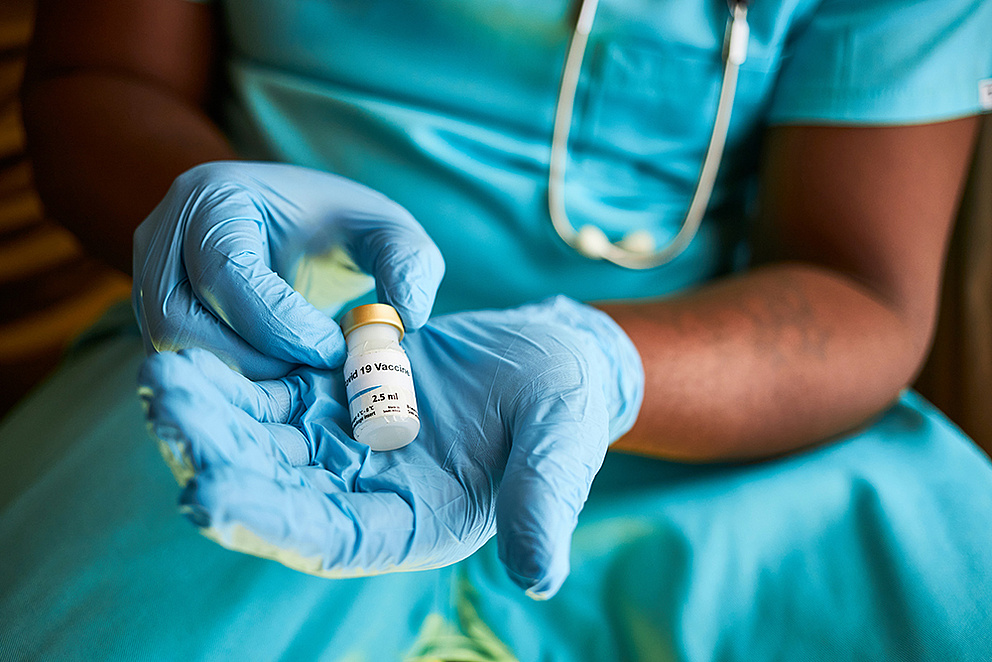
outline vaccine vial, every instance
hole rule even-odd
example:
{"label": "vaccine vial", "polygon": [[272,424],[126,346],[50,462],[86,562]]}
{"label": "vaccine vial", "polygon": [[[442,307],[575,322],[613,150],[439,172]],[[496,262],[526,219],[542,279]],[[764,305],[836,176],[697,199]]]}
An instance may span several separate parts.
{"label": "vaccine vial", "polygon": [[347,345],[347,355],[344,365],[345,384],[354,439],[378,451],[394,450],[409,444],[418,434],[420,425],[411,369],[408,357],[400,344],[404,331],[402,321],[394,308],[385,304],[371,304],[356,307],[344,315],[341,324]]}

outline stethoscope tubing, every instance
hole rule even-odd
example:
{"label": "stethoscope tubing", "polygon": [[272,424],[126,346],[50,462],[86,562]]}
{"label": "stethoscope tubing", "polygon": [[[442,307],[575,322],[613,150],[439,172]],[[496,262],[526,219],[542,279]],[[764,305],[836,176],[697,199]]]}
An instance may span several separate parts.
{"label": "stethoscope tubing", "polygon": [[724,67],[717,110],[698,181],[687,212],[678,233],[663,248],[647,251],[635,250],[622,246],[623,242],[611,243],[599,227],[587,225],[577,231],[568,217],[565,195],[565,171],[575,98],[581,67],[599,0],[583,0],[569,46],[561,79],[555,113],[548,173],[548,210],[554,230],[566,244],[581,254],[592,259],[603,259],[622,267],[639,270],[655,268],[673,260],[687,248],[697,233],[704,217],[714,186],[726,143],[737,84],[739,67],[746,57],[749,34],[746,0],[733,0],[730,4],[731,15],[725,35],[723,51]]}

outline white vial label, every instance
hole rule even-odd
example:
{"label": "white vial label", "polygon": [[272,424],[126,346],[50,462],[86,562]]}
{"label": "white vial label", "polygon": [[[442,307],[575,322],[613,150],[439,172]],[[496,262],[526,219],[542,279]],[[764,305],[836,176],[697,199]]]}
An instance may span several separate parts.
{"label": "white vial label", "polygon": [[[345,383],[353,432],[357,440],[367,443],[375,450],[385,450],[398,447],[412,440],[419,428],[419,419],[410,364],[405,352],[389,349],[368,351],[347,359],[345,366]],[[389,439],[390,435],[381,428],[393,425],[412,430],[413,435],[401,443]],[[366,434],[368,428],[378,428],[374,433]]]}

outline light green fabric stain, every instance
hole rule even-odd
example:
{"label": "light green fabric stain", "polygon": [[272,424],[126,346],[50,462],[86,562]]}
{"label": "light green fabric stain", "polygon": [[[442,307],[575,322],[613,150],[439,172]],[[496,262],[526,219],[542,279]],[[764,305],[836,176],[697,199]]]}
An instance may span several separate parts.
{"label": "light green fabric stain", "polygon": [[457,625],[446,620],[439,614],[431,614],[425,619],[415,643],[403,662],[519,662],[517,657],[497,637],[481,618],[469,598],[470,585],[462,578],[456,595]]}
{"label": "light green fabric stain", "polygon": [[657,627],[657,623],[636,609],[625,610],[626,622],[626,627],[632,641],[637,642],[637,650],[644,651],[652,651],[652,659],[656,662],[674,662],[677,658],[673,651],[670,639]]}
{"label": "light green fabric stain", "polygon": [[[414,645],[403,661],[408,662],[518,662],[517,658],[502,644],[472,610],[472,614],[475,620],[467,624],[467,633],[463,633],[457,626],[447,621],[438,614],[431,614],[425,620]],[[460,621],[463,615],[459,613]]]}

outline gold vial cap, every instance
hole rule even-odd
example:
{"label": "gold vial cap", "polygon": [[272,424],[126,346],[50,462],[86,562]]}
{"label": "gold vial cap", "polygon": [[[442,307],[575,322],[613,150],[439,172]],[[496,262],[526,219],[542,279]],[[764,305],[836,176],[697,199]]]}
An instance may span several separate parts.
{"label": "gold vial cap", "polygon": [[405,330],[398,312],[391,306],[387,304],[375,303],[355,307],[347,312],[342,318],[341,323],[343,334],[347,337],[354,329],[365,325],[377,323],[388,324],[398,329],[400,333],[400,340],[403,337]]}

